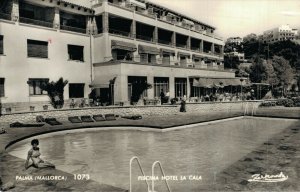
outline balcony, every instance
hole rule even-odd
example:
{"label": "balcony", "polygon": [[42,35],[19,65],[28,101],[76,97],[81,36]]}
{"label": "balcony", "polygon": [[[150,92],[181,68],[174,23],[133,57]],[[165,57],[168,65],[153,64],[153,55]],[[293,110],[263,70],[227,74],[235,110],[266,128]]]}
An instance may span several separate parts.
{"label": "balcony", "polygon": [[185,44],[176,43],[176,47],[181,48],[187,49],[187,45]]}
{"label": "balcony", "polygon": [[113,28],[109,28],[109,33],[112,34],[121,36],[130,37],[132,36],[131,32],[118,30]]}
{"label": "balcony", "polygon": [[173,43],[171,41],[161,40],[163,39],[158,39],[158,43],[161,44],[166,45],[173,46]]}
{"label": "balcony", "polygon": [[19,20],[20,23],[24,23],[34,25],[46,27],[51,28],[53,28],[53,23],[47,22],[48,21],[38,20],[32,19],[30,18],[20,17]]}
{"label": "balcony", "polygon": [[140,35],[136,35],[136,39],[143,40],[145,41],[154,42],[154,38],[152,37]]}
{"label": "balcony", "polygon": [[0,12],[0,19],[9,20],[11,20],[11,14],[4,13]]}
{"label": "balcony", "polygon": [[86,29],[84,28],[79,28],[65,25],[61,25],[60,28],[62,30],[70,31],[80,33],[86,34]]}

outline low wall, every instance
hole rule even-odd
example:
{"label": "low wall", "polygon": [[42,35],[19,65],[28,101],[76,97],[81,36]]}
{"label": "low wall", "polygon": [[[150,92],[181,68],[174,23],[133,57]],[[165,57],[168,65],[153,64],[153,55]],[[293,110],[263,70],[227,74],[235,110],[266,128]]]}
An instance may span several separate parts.
{"label": "low wall", "polygon": [[[34,122],[37,115],[41,115],[45,117],[52,117],[64,120],[67,120],[67,116],[79,116],[86,115],[105,114],[109,114],[111,113],[122,116],[127,115],[139,114],[143,116],[159,115],[164,116],[179,114],[180,105],[165,105],[161,106],[140,106],[132,107],[102,107],[92,108],[70,109],[52,110],[44,111],[28,112],[18,113],[6,114],[0,117],[0,122],[17,122],[15,121],[24,122]],[[252,108],[257,106],[263,101],[251,101],[249,102],[226,102],[204,103],[189,103],[186,105],[187,113],[207,113],[219,111],[222,112],[244,112],[247,105],[248,113],[251,113]]]}

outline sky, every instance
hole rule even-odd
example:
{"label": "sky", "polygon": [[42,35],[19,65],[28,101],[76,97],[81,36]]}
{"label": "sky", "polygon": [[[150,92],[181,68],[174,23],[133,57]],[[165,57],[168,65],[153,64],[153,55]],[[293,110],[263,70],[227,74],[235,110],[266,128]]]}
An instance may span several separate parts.
{"label": "sky", "polygon": [[[147,0],[159,4],[178,12],[196,19],[210,25],[216,27],[216,34],[224,38],[239,36],[239,37],[243,37],[250,33],[261,34],[263,31],[277,27],[284,24],[289,24],[292,28],[296,28],[300,30],[300,0]],[[87,2],[89,4],[90,0],[67,0],[70,1],[81,3]]]}

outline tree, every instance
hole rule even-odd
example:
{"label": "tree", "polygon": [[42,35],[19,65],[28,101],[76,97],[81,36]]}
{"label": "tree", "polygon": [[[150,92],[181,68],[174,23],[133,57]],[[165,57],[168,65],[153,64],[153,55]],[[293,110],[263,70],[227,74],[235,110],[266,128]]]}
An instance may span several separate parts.
{"label": "tree", "polygon": [[267,72],[266,65],[263,64],[263,59],[257,56],[254,60],[252,66],[250,68],[250,78],[251,82],[258,83],[262,83],[262,82],[267,80]]}
{"label": "tree", "polygon": [[41,86],[41,89],[46,90],[51,101],[51,104],[55,109],[62,108],[64,104],[64,88],[68,83],[68,81],[66,79],[65,82],[61,76],[58,81],[54,82],[54,81],[46,83]]}
{"label": "tree", "polygon": [[239,58],[238,56],[225,55],[224,58],[224,67],[227,68],[233,69],[237,69],[240,63]]}

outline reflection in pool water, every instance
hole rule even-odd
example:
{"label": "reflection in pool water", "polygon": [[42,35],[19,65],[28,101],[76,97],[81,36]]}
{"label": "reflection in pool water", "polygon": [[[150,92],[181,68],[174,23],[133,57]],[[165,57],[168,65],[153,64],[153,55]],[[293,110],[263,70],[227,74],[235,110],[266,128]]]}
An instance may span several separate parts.
{"label": "reflection in pool water", "polygon": [[[202,185],[206,185],[213,184],[215,175],[250,152],[277,133],[294,123],[295,121],[271,119],[249,119],[245,118],[205,125],[198,125],[191,128],[181,129],[165,132],[140,131],[134,130],[121,130],[89,131],[89,128],[83,132],[60,133],[50,134],[40,140],[40,148],[43,158],[55,164],[58,169],[71,173],[76,173],[83,174],[88,173],[92,179],[100,183],[107,184],[126,189],[129,189],[129,161],[132,156],[139,156],[146,175],[151,175],[151,166],[154,161],[160,161],[167,175],[177,177],[193,175],[202,177],[203,180],[169,181],[172,191],[195,191]],[[10,154],[25,159],[29,148],[30,148],[30,138],[15,145],[10,148]],[[136,163],[134,163],[133,170],[133,191],[145,191],[146,187],[144,181],[138,181],[138,176],[141,175]],[[166,188],[162,181],[157,181],[156,191],[165,191]],[[158,168],[155,172],[159,175]]]}

